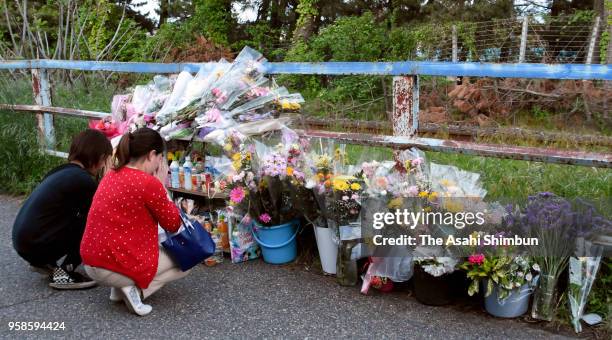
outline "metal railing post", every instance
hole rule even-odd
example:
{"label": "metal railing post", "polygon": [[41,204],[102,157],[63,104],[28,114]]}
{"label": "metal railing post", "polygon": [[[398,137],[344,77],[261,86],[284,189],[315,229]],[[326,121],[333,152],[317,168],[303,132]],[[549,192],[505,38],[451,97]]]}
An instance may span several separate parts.
{"label": "metal railing post", "polygon": [[600,22],[600,18],[598,15],[595,19],[595,22],[592,30],[588,48],[588,51],[585,63],[586,65],[592,64],[593,60],[594,53],[598,35]]}
{"label": "metal railing post", "polygon": [[458,60],[458,38],[457,27],[458,26],[454,25],[452,27],[452,62],[457,62]]}
{"label": "metal railing post", "polygon": [[419,79],[416,74],[411,76],[399,76],[393,78],[393,109],[392,120],[393,136],[414,137],[418,129],[419,95]]}
{"label": "metal railing post", "polygon": [[[35,103],[42,106],[52,106],[51,99],[50,85],[47,70],[45,69],[31,69],[32,79],[32,86]],[[42,149],[53,150],[56,144],[54,124],[54,117],[51,113],[36,113],[37,121],[37,125],[39,133],[39,138]]]}
{"label": "metal railing post", "polygon": [[528,18],[526,15],[523,20],[521,36],[520,44],[519,59],[518,63],[523,63],[525,62],[526,52],[527,43],[528,27]]}

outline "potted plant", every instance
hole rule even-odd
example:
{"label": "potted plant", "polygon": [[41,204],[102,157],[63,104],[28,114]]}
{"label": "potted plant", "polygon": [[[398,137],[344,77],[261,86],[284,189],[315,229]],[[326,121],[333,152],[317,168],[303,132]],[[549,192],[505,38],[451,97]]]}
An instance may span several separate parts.
{"label": "potted plant", "polygon": [[498,255],[492,256],[486,256],[481,253],[470,255],[467,261],[459,267],[466,271],[471,283],[467,292],[471,296],[479,292],[481,287],[484,287],[485,309],[491,314],[498,317],[512,318],[520,316],[527,311],[529,304],[529,299],[533,290],[535,272],[539,271],[539,267],[528,258],[523,256]]}
{"label": "potted plant", "polygon": [[427,256],[416,256],[414,259],[414,274],[413,279],[415,298],[423,304],[437,306],[447,304],[451,302],[451,275],[454,271],[458,261],[452,257],[446,256],[438,256],[431,255]]}

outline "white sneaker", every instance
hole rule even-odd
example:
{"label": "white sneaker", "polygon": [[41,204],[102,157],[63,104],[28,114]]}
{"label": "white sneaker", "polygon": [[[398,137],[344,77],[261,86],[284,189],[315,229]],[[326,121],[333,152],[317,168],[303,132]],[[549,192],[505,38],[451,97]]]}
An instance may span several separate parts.
{"label": "white sneaker", "polygon": [[118,288],[112,287],[110,289],[110,294],[109,299],[113,302],[117,302],[122,301],[122,296],[121,292]]}
{"label": "white sneaker", "polygon": [[139,290],[136,286],[130,286],[126,287],[119,288],[123,294],[123,299],[125,303],[129,310],[136,314],[140,316],[144,316],[148,314],[152,311],[152,306],[142,303]]}

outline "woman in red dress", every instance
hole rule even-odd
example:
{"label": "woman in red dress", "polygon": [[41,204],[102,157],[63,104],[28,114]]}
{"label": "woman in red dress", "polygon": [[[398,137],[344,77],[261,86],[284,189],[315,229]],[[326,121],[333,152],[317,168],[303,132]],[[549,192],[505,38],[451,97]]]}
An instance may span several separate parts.
{"label": "woman in red dress", "polygon": [[152,307],[141,302],[168,282],[183,278],[188,273],[181,271],[160,245],[158,239],[158,225],[170,232],[175,232],[180,228],[181,220],[178,209],[169,198],[164,186],[168,168],[163,155],[165,144],[160,134],[151,129],[142,128],[134,132],[126,134],[122,137],[115,155],[115,167],[101,181],[93,199],[81,245],[81,255],[87,274],[100,284],[112,287],[110,298],[113,302],[123,300],[131,311],[142,316],[151,312]]}

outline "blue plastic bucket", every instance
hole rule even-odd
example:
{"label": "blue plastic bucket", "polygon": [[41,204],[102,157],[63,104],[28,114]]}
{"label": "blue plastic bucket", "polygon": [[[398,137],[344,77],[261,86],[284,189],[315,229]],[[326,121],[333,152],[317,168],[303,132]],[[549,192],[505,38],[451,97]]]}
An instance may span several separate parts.
{"label": "blue plastic bucket", "polygon": [[291,262],[295,260],[297,256],[296,236],[299,229],[299,220],[294,220],[287,223],[270,227],[264,227],[254,222],[253,233],[254,237],[261,247],[263,258],[266,263],[275,264],[282,264]]}
{"label": "blue plastic bucket", "polygon": [[[528,307],[531,294],[533,290],[528,284],[522,286],[511,291],[510,295],[505,299],[501,301],[498,297],[498,287],[495,283],[492,293],[489,296],[485,297],[485,309],[493,316],[505,318],[514,318],[522,315],[527,312]],[[486,285],[484,285],[484,291],[486,291]]]}

